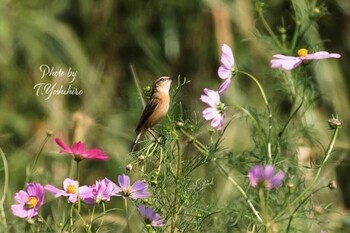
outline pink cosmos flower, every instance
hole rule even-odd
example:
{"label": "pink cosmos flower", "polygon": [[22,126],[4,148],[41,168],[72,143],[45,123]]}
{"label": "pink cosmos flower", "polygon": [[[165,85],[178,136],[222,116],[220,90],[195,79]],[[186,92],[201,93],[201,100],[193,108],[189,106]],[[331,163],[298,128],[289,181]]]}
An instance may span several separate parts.
{"label": "pink cosmos flower", "polygon": [[231,82],[232,77],[235,73],[236,68],[235,67],[235,62],[232,50],[228,45],[224,44],[223,44],[221,49],[222,53],[221,58],[221,64],[219,68],[218,69],[217,73],[220,78],[224,80],[224,82],[220,85],[219,89],[219,93],[221,93],[225,92],[228,88]]}
{"label": "pink cosmos flower", "polygon": [[162,227],[164,224],[164,222],[160,215],[157,212],[156,214],[153,208],[147,208],[143,205],[142,204],[138,206],[140,213],[144,219],[145,223],[154,227]]}
{"label": "pink cosmos flower", "polygon": [[78,194],[84,186],[80,187],[78,181],[68,178],[66,178],[63,182],[63,190],[57,188],[49,184],[44,187],[45,189],[55,195],[53,196],[56,198],[57,198],[61,196],[68,197],[68,201],[71,203],[76,203],[78,196]]}
{"label": "pink cosmos flower", "polygon": [[202,112],[203,116],[206,120],[211,120],[211,126],[220,130],[222,129],[224,121],[226,115],[225,111],[226,109],[226,105],[220,101],[220,97],[219,92],[205,88],[204,91],[204,95],[201,95],[200,99],[209,106]]}
{"label": "pink cosmos flower", "polygon": [[271,61],[271,67],[274,68],[278,68],[280,67],[286,70],[291,70],[295,68],[300,65],[303,61],[308,60],[317,60],[331,58],[339,58],[342,56],[339,54],[335,53],[331,53],[324,51],[320,51],[312,54],[308,54],[308,50],[304,49],[299,49],[298,52],[298,57],[288,56],[283,55],[279,54],[273,55],[274,60],[273,58]]}
{"label": "pink cosmos flower", "polygon": [[60,138],[55,138],[55,142],[61,147],[60,153],[64,153],[72,155],[76,161],[80,161],[86,159],[88,159],[107,160],[108,158],[107,154],[103,151],[97,148],[95,148],[87,150],[85,144],[81,142],[74,143],[72,147],[67,146]]}
{"label": "pink cosmos flower", "polygon": [[88,204],[91,205],[95,203],[99,203],[102,201],[110,201],[111,196],[116,196],[117,192],[117,185],[105,177],[104,179],[96,181],[95,185],[89,186],[84,186],[80,191],[80,195],[83,201]]}
{"label": "pink cosmos flower", "polygon": [[118,176],[118,181],[119,187],[117,184],[116,196],[123,196],[124,198],[129,197],[136,200],[137,199],[149,198],[150,194],[148,191],[148,187],[146,183],[140,180],[136,181],[134,184],[130,185],[130,180],[129,176],[123,174],[123,175]]}
{"label": "pink cosmos flower", "polygon": [[264,170],[263,165],[259,164],[258,164],[249,171],[248,176],[250,183],[253,187],[262,186],[270,190],[278,187],[281,186],[284,178],[284,173],[280,171],[277,173],[275,173],[275,169],[273,165],[267,165]]}
{"label": "pink cosmos flower", "polygon": [[45,192],[43,186],[38,183],[28,183],[27,186],[27,190],[25,191],[22,190],[16,193],[14,198],[18,204],[15,204],[11,206],[12,213],[16,216],[22,218],[26,218],[30,219],[38,214],[39,209],[43,205],[44,201]]}

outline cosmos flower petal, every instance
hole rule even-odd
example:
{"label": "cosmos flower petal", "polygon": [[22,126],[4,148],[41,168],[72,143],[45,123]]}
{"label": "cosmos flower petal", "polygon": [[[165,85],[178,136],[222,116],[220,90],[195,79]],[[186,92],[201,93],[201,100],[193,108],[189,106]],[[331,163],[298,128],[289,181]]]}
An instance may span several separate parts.
{"label": "cosmos flower petal", "polygon": [[24,205],[19,204],[15,204],[11,206],[12,213],[16,216],[22,218],[26,218],[28,215],[28,209],[27,211],[24,207]]}
{"label": "cosmos flower petal", "polygon": [[142,204],[138,206],[139,211],[141,215],[146,223],[147,224],[149,224],[154,227],[161,227],[164,225],[164,221],[158,213],[155,213],[154,209],[152,208],[147,208],[143,205]]}
{"label": "cosmos flower petal", "polygon": [[107,154],[103,151],[97,148],[95,148],[88,150],[86,149],[86,145],[80,141],[73,144],[72,148],[68,147],[61,139],[57,138],[55,138],[55,142],[61,147],[60,153],[65,153],[71,155],[76,159],[74,160],[80,161],[84,159],[91,159],[104,160],[108,159],[108,158]]}
{"label": "cosmos flower petal", "polygon": [[38,204],[40,207],[43,203],[43,199],[45,194],[45,190],[44,188],[41,184],[37,183],[30,183],[28,184],[27,185],[27,192],[29,196],[33,196],[37,198],[38,202],[37,206]]}
{"label": "cosmos flower petal", "polygon": [[60,153],[64,153],[71,154],[73,153],[70,147],[65,144],[60,138],[55,138],[56,145],[57,143],[61,148]]}
{"label": "cosmos flower petal", "polygon": [[91,149],[87,151],[89,155],[90,158],[98,159],[100,160],[104,160],[108,159],[108,158],[107,154],[103,151],[97,148],[92,148],[94,149]]}
{"label": "cosmos flower petal", "polygon": [[75,155],[87,155],[85,154],[86,150],[85,144],[83,144],[83,143],[79,141],[79,142],[74,143],[72,147],[72,150]]}
{"label": "cosmos flower petal", "polygon": [[29,197],[28,193],[22,190],[16,193],[14,198],[16,202],[20,203],[21,204],[25,204],[27,201]]}
{"label": "cosmos flower petal", "polygon": [[235,61],[234,60],[232,49],[226,44],[223,44],[221,50],[222,51],[221,62],[227,69],[231,69],[234,64]]}
{"label": "cosmos flower petal", "polygon": [[148,191],[148,187],[146,183],[140,180],[137,180],[131,187],[131,193],[130,197],[134,199],[139,199],[148,198],[150,195]]}
{"label": "cosmos flower petal", "polygon": [[220,100],[220,95],[218,91],[214,91],[210,89],[205,88],[204,91],[204,95],[201,96],[201,100],[210,106],[203,110],[202,114],[203,118],[207,120],[211,120],[211,126],[216,128],[219,130],[221,130],[223,126],[223,121],[225,117],[225,111],[226,107],[225,104],[221,103]]}
{"label": "cosmos flower petal", "polygon": [[255,188],[259,186],[262,186],[269,190],[272,189],[276,188],[282,185],[284,177],[284,173],[280,171],[276,173],[275,171],[275,167],[272,165],[266,165],[264,169],[261,164],[259,164],[250,169],[248,173],[248,177],[250,182],[250,185]]}
{"label": "cosmos flower petal", "polygon": [[334,53],[330,53],[326,51],[322,51],[316,52],[312,54],[307,54],[307,50],[305,49],[300,49],[298,52],[298,55],[300,51],[300,55],[299,57],[287,56],[279,54],[273,55],[273,59],[271,61],[271,67],[274,68],[280,68],[280,67],[286,70],[291,70],[295,68],[301,64],[304,60],[317,60],[331,58],[340,58],[341,56],[340,54]]}
{"label": "cosmos flower petal", "polygon": [[211,126],[215,128],[217,128],[220,124],[221,120],[221,116],[220,115],[215,117],[214,117],[211,122]]}
{"label": "cosmos flower petal", "polygon": [[124,174],[123,174],[119,176],[118,177],[118,182],[121,188],[128,188],[130,185],[130,180],[129,176],[128,176]]}
{"label": "cosmos flower petal", "polygon": [[289,58],[291,59],[272,59],[271,62],[271,67],[274,68],[282,68],[286,70],[291,70],[295,68],[301,64],[302,63],[302,59],[294,57]]}
{"label": "cosmos flower petal", "polygon": [[68,201],[71,203],[75,203],[77,200],[79,191],[79,185],[78,181],[68,178],[66,178],[63,182],[63,190],[55,187],[49,184],[44,186],[45,190],[46,190],[53,194],[55,198],[62,197],[60,196],[68,197]]}
{"label": "cosmos flower petal", "polygon": [[205,88],[204,91],[205,94],[213,101],[214,105],[215,106],[219,101],[220,103],[220,96],[218,92],[207,88]]}
{"label": "cosmos flower petal", "polygon": [[259,164],[257,165],[251,169],[250,170],[248,173],[248,176],[250,183],[253,187],[257,187],[258,183],[261,178],[263,172],[263,168],[261,164]]}
{"label": "cosmos flower petal", "polygon": [[315,59],[317,60],[321,59],[334,58],[340,58],[341,56],[340,54],[334,53],[330,53],[326,51],[320,51],[312,54],[308,54],[305,58],[307,60]]}
{"label": "cosmos flower petal", "polygon": [[78,188],[79,184],[79,182],[75,180],[68,178],[66,178],[63,182],[64,191],[65,190],[67,190],[70,185],[71,187],[71,185],[77,188]]}
{"label": "cosmos flower petal", "polygon": [[201,95],[200,100],[204,103],[205,103],[211,107],[215,107],[215,102],[211,99],[210,98],[208,95]]}
{"label": "cosmos flower petal", "polygon": [[231,69],[227,69],[226,67],[222,66],[221,65],[218,69],[217,73],[218,75],[221,79],[225,79],[232,78],[232,73]]}
{"label": "cosmos flower petal", "polygon": [[61,196],[65,196],[66,194],[67,193],[63,190],[57,188],[49,184],[44,186],[45,190],[49,191],[50,193],[54,194],[55,199],[56,198]]}
{"label": "cosmos flower petal", "polygon": [[224,124],[224,120],[226,117],[226,112],[225,112],[221,115],[220,122],[220,123],[218,127],[216,128],[219,130],[221,130],[223,128]]}
{"label": "cosmos flower petal", "polygon": [[274,166],[270,165],[267,165],[265,168],[263,178],[267,180],[267,179],[271,179],[273,176],[275,172]]}
{"label": "cosmos flower petal", "polygon": [[129,197],[136,200],[139,199],[149,198],[150,194],[148,191],[148,184],[143,181],[139,180],[134,183],[130,186],[130,180],[129,176],[127,176],[123,174],[123,175],[118,176],[118,184],[120,185],[116,185],[116,190],[115,188],[114,195],[117,196],[124,196],[122,197],[127,198]]}
{"label": "cosmos flower petal", "polygon": [[16,216],[22,218],[29,218],[29,219],[37,215],[40,208],[43,205],[45,194],[44,188],[38,183],[29,183],[28,182],[26,191],[21,190],[15,194],[15,199],[17,203],[12,205],[11,206],[12,213]]}
{"label": "cosmos flower petal", "polygon": [[230,85],[232,80],[230,79],[232,78],[228,78],[220,85],[219,90],[219,92],[220,94],[225,92],[228,88]]}
{"label": "cosmos flower petal", "polygon": [[204,109],[202,113],[204,118],[207,120],[211,120],[215,118],[220,117],[221,115],[216,108],[209,107],[205,109]]}
{"label": "cosmos flower petal", "polygon": [[279,172],[274,176],[270,179],[271,184],[272,188],[271,186],[272,190],[274,188],[276,188],[282,185],[283,180],[285,176],[283,172],[279,171],[281,172]]}

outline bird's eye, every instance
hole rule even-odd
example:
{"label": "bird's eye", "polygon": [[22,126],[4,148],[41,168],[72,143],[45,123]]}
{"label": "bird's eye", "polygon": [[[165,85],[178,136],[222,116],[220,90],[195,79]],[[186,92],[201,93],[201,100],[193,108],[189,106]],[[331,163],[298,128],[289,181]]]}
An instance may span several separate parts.
{"label": "bird's eye", "polygon": [[160,81],[164,81],[164,78],[161,78]]}

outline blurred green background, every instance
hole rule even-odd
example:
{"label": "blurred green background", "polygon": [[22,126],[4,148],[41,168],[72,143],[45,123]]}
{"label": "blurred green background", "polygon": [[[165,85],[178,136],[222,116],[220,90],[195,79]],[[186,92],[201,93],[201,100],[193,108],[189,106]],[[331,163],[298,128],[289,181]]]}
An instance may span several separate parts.
{"label": "blurred green background", "polygon": [[[155,79],[162,75],[179,76],[191,81],[181,91],[181,96],[186,115],[201,120],[200,114],[203,108],[199,98],[204,87],[216,89],[220,82],[216,72],[219,65],[221,44],[226,43],[232,47],[238,67],[255,75],[266,89],[268,96],[282,112],[290,113],[290,108],[274,90],[269,88],[272,83],[278,82],[278,74],[271,75],[270,60],[273,54],[285,52],[277,50],[266,34],[255,10],[255,1],[239,0],[156,0],[150,1],[128,0],[89,0],[19,1],[1,0],[0,9],[0,145],[9,160],[11,187],[8,200],[12,200],[13,194],[23,186],[26,165],[32,161],[46,135],[46,130],[52,130],[55,136],[61,137],[67,142],[83,140],[91,147],[101,147],[111,156],[111,161],[98,163],[91,161],[85,162],[86,181],[91,182],[102,177],[114,177],[124,171],[124,167],[128,160],[127,154],[134,135],[134,129],[143,106],[132,76],[137,76],[142,87],[152,84]],[[265,3],[265,16],[272,29],[278,34],[285,31],[286,40],[291,40],[295,24],[292,6],[299,11],[298,15],[322,14],[317,24],[313,24],[298,45],[304,47],[312,45],[309,51],[325,50],[342,54],[342,59],[316,63],[312,67],[312,76],[316,88],[321,94],[317,104],[307,114],[305,125],[311,124],[317,128],[317,140],[326,144],[330,136],[327,126],[327,119],[337,113],[344,123],[336,148],[339,156],[330,168],[330,178],[334,167],[339,166],[338,175],[343,189],[350,189],[346,181],[349,176],[349,159],[345,160],[349,150],[350,126],[349,80],[350,74],[349,58],[350,54],[350,4],[349,0],[305,1],[270,0]],[[59,148],[50,140],[39,162],[38,176],[51,172],[47,179],[58,185],[66,176],[69,168],[69,158],[57,154]],[[225,102],[258,107],[263,104],[260,98],[255,96],[257,92],[256,87],[242,78],[238,83],[232,86],[225,97]],[[35,85],[41,82],[73,87],[83,91],[83,95],[56,95],[46,99],[45,95],[36,95]],[[224,143],[226,147],[240,151],[251,146],[249,134],[236,125],[232,125]],[[78,72],[75,81],[70,83],[68,77],[43,77],[39,67],[44,64],[66,72],[70,69]],[[203,122],[205,131],[210,125]],[[346,200],[349,209],[350,201]]]}

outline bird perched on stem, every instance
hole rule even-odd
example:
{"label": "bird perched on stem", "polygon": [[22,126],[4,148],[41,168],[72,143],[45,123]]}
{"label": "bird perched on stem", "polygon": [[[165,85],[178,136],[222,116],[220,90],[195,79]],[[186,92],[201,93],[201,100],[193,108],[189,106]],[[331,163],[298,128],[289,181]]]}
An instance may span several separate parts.
{"label": "bird perched on stem", "polygon": [[153,85],[150,99],[146,105],[138,123],[136,129],[136,136],[134,141],[132,145],[131,152],[134,151],[136,145],[143,134],[148,131],[153,137],[155,137],[152,133],[151,128],[157,124],[168,112],[170,100],[169,91],[173,78],[166,76],[164,76],[159,78],[155,81]]}

